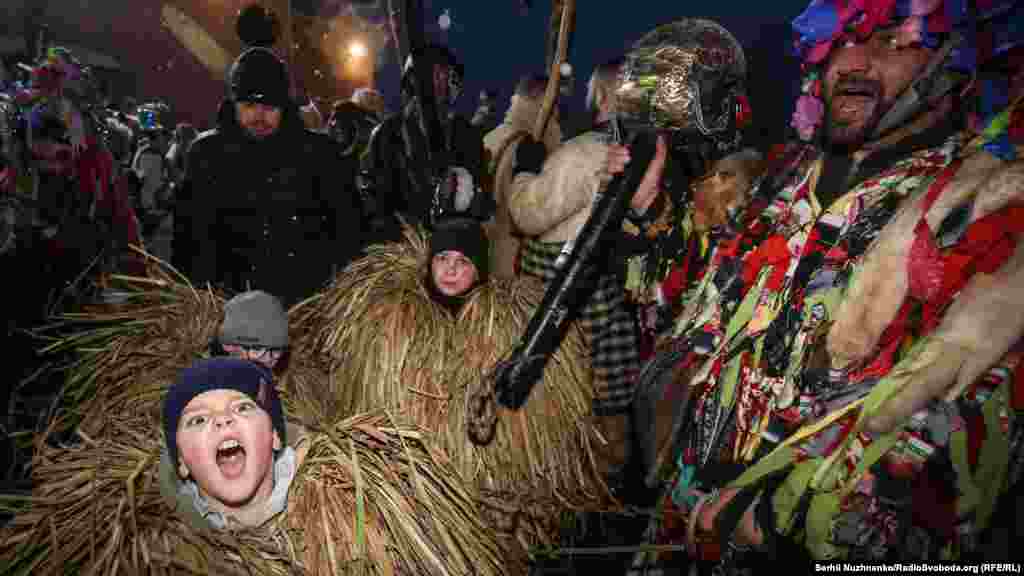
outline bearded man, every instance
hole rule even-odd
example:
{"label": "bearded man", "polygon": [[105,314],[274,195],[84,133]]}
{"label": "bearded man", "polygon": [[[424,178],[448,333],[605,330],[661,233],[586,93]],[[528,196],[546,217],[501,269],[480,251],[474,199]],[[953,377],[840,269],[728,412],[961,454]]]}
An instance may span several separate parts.
{"label": "bearded man", "polygon": [[[1013,83],[1006,81],[1000,94],[991,81],[1010,56],[1001,53],[1020,42],[1012,23],[1022,12],[1013,2],[990,2],[970,17],[962,2],[883,0],[844,2],[815,0],[794,23],[806,75],[793,124],[801,136],[760,182],[733,236],[719,242],[700,291],[677,322],[678,347],[689,350],[679,366],[689,398],[672,500],[688,514],[687,541],[698,558],[716,557],[723,573],[741,573],[752,548],[770,556],[809,555],[815,559],[894,560],[947,558],[967,555],[991,519],[997,496],[1020,475],[1021,427],[1000,418],[1020,405],[1020,338],[1024,331],[1024,310],[1011,296],[1022,288],[1020,201],[1024,172],[1011,144]],[[982,88],[979,131],[965,130],[964,118],[972,103],[962,97],[973,86]]]}

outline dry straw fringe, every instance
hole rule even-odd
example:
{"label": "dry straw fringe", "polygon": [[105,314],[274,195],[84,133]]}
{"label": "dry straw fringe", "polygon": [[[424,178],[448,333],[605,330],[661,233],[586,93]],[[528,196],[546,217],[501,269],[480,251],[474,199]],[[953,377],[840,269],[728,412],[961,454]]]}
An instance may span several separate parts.
{"label": "dry straw fringe", "polygon": [[427,270],[428,238],[422,233],[406,227],[404,242],[372,246],[366,255],[341,272],[323,294],[291,311],[301,338],[313,338],[300,346],[320,351],[316,356],[329,358],[332,379],[326,395],[336,401],[339,416],[385,407],[428,431],[459,472],[480,490],[479,495],[497,514],[496,526],[515,532],[516,546],[550,545],[548,530],[565,509],[607,503],[607,490],[595,470],[592,453],[596,439],[591,414],[592,390],[588,357],[581,333],[574,327],[546,369],[543,384],[537,386],[522,411],[501,413],[495,442],[484,448],[471,444],[466,433],[467,393],[481,385],[484,373],[515,346],[543,294],[543,285],[529,278],[491,282],[473,291],[456,317],[429,298],[423,283]]}
{"label": "dry straw fringe", "polygon": [[117,302],[93,304],[78,312],[61,315],[51,324],[36,331],[36,335],[49,343],[41,351],[43,355],[68,353],[72,358],[70,365],[63,366],[65,382],[62,391],[63,424],[73,430],[80,422],[88,435],[98,434],[97,425],[113,414],[147,414],[157,422],[163,393],[181,370],[206,353],[211,338],[215,335],[223,314],[224,298],[210,289],[195,288],[169,267],[153,264],[146,277],[111,276],[103,279],[107,294],[117,294]]}
{"label": "dry straw fringe", "polygon": [[[110,276],[102,280],[108,294],[117,295],[116,301],[91,305],[78,312],[61,315],[52,323],[37,330],[35,335],[46,343],[40,351],[45,356],[68,354],[72,359],[69,364],[58,367],[64,374],[61,422],[58,426],[71,431],[79,425],[87,434],[98,435],[100,426],[112,416],[145,414],[158,423],[163,395],[182,369],[209,353],[209,346],[223,319],[226,296],[207,287],[195,287],[170,266],[147,255],[151,263],[146,277]],[[278,374],[277,385],[284,392],[314,390],[317,383],[328,380],[320,361],[302,347],[290,351],[287,367]],[[335,411],[331,399],[320,394],[299,398],[303,405],[302,420],[316,422]],[[299,339],[292,328],[290,338]]]}
{"label": "dry straw fringe", "polygon": [[288,509],[261,527],[224,532],[193,528],[175,515],[160,495],[158,474],[162,435],[144,417],[111,419],[99,438],[80,433],[78,443],[59,447],[39,440],[32,469],[37,488],[31,496],[1,496],[0,507],[16,515],[0,532],[0,573],[7,575],[123,574],[140,575],[376,575],[493,575],[517,572],[503,561],[496,541],[476,513],[476,505],[455,474],[423,441],[419,430],[398,426],[382,413],[354,417],[307,437],[308,450],[290,491]]}
{"label": "dry straw fringe", "polygon": [[[488,530],[504,533],[506,549],[521,553],[536,545],[552,546],[556,524],[564,510],[607,505],[607,490],[594,469],[592,448],[597,440],[590,414],[591,391],[587,354],[579,331],[571,331],[524,410],[502,414],[494,444],[483,449],[469,443],[465,428],[466,395],[492,365],[514,345],[544,293],[541,284],[526,280],[490,284],[475,291],[456,320],[428,297],[421,283],[427,251],[426,236],[408,229],[406,243],[372,246],[368,255],[342,272],[328,289],[289,310],[291,357],[277,380],[289,416],[309,427],[325,427],[354,415],[380,409],[391,410],[400,421],[429,431],[429,441],[453,466],[489,515]],[[51,340],[45,352],[72,352],[75,360],[67,371],[62,414],[52,428],[69,431],[77,429],[94,438],[119,419],[144,416],[151,426],[159,426],[162,396],[181,370],[205,354],[223,316],[225,297],[207,288],[196,288],[170,267],[156,261],[146,277],[110,277],[105,282],[122,296],[121,302],[98,305],[63,317],[39,334]]]}

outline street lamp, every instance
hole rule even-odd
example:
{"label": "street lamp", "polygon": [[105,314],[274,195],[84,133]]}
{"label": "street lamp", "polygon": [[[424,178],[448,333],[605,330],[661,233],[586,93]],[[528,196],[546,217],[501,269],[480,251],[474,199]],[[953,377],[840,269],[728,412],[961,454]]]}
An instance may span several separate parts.
{"label": "street lamp", "polygon": [[358,41],[352,41],[348,47],[348,54],[353,58],[364,58],[367,54],[367,49],[366,45],[362,42]]}

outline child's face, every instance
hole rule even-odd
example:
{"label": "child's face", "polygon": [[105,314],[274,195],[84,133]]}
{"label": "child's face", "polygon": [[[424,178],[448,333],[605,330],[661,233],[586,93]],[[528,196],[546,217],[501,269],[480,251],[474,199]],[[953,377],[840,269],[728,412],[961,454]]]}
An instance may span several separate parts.
{"label": "child's face", "polygon": [[183,478],[191,476],[203,494],[221,504],[227,509],[244,507],[248,504],[268,498],[273,488],[273,452],[281,448],[280,438],[273,427],[270,415],[246,394],[233,390],[222,389],[204,392],[191,400],[184,409],[176,432],[179,457],[179,473]]}
{"label": "child's face", "polygon": [[477,279],[478,273],[476,268],[472,261],[459,252],[450,250],[436,254],[431,260],[431,271],[432,279],[437,289],[446,296],[458,296],[463,294],[472,287]]}

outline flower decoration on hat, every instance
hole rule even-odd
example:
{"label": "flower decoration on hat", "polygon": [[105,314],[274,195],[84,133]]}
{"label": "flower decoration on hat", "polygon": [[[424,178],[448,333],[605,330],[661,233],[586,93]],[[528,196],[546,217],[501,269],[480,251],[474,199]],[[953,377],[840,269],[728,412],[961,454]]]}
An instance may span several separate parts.
{"label": "flower decoration on hat", "polygon": [[53,125],[47,119],[55,119],[63,128],[64,138],[71,144],[76,155],[86,148],[86,128],[82,113],[83,106],[89,106],[94,95],[89,88],[92,80],[90,72],[67,48],[55,47],[49,49],[44,57],[33,67],[24,66],[30,73],[31,83],[14,94],[16,103],[28,111],[25,115],[32,130],[40,130],[46,125]]}
{"label": "flower decoration on hat", "polygon": [[[946,36],[963,24],[967,13],[966,0],[814,0],[792,23],[794,34],[794,52],[801,62],[803,75],[801,93],[795,106],[791,124],[801,139],[810,142],[818,138],[824,115],[822,84],[824,66],[834,47],[849,42],[859,42],[868,38],[877,28],[897,26],[896,42],[900,47],[922,46],[938,48]],[[972,44],[968,38],[952,54],[947,64],[948,68],[968,73],[974,68],[972,63],[964,62],[963,53]]]}
{"label": "flower decoration on hat", "polygon": [[[899,46],[924,46],[937,49],[948,35],[957,34],[958,40],[945,63],[945,70],[973,78],[985,65],[1024,44],[1024,29],[1018,24],[1024,17],[1024,7],[1016,0],[976,0],[972,11],[968,0],[813,0],[792,23],[795,53],[802,63],[803,78],[800,97],[796,103],[791,123],[801,140],[812,142],[818,138],[824,115],[821,80],[825,63],[836,45],[864,40],[880,27],[897,27],[896,40]],[[1006,118],[1008,80],[1004,77],[977,82],[976,123],[985,140],[986,149],[1003,158],[1012,157],[1013,149],[1007,140],[1010,123]]]}

